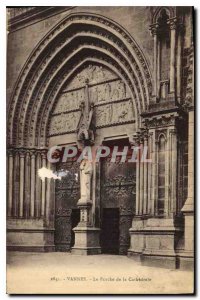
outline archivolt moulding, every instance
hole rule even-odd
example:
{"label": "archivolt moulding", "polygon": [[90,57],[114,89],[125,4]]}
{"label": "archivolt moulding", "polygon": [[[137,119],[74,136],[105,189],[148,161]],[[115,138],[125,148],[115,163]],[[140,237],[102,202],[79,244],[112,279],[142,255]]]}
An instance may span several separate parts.
{"label": "archivolt moulding", "polygon": [[[140,124],[140,114],[147,108],[152,91],[152,83],[151,76],[148,65],[142,52],[138,45],[127,31],[114,21],[99,15],[93,14],[84,13],[80,14],[71,14],[64,19],[49,32],[36,47],[28,59],[21,73],[14,89],[9,109],[8,122],[8,144],[16,146],[46,146],[47,141],[46,136],[48,125],[48,121],[52,107],[61,88],[76,70],[76,66],[80,64],[78,57],[83,61],[90,60],[100,61],[114,71],[119,73],[121,78],[127,83],[131,91],[138,118],[138,127]],[[74,71],[72,72],[66,72],[66,68]]]}

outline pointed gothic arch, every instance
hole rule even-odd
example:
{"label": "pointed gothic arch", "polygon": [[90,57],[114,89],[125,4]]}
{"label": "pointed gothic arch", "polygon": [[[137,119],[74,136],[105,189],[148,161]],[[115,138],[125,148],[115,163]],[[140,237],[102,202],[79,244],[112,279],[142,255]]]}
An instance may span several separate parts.
{"label": "pointed gothic arch", "polygon": [[119,76],[130,88],[137,118],[136,122],[138,128],[140,125],[140,114],[145,111],[148,105],[152,90],[151,75],[145,58],[140,48],[134,40],[126,30],[116,23],[107,18],[98,15],[85,13],[79,14],[73,13],[66,17],[49,32],[35,48],[31,54],[22,70],[14,89],[9,110],[8,123],[8,144],[13,146],[28,147],[47,146],[46,134],[47,132],[49,115],[59,92],[80,66],[86,61],[94,61],[105,65]]}

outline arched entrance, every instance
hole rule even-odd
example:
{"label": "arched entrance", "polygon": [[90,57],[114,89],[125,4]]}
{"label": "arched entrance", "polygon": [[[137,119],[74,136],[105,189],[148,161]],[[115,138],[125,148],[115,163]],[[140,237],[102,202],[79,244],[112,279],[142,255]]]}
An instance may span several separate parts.
{"label": "arched entrance", "polygon": [[[77,144],[77,127],[81,114],[80,103],[85,100],[85,84],[87,79],[89,92],[89,100],[94,106],[93,120],[94,126],[94,142],[97,146],[108,140],[119,139],[128,139],[132,141],[133,134],[141,127],[141,112],[147,108],[152,90],[150,72],[142,51],[129,33],[117,23],[99,15],[82,13],[69,15],[53,28],[35,48],[24,67],[14,89],[9,109],[8,124],[9,166],[9,178],[11,178],[9,193],[8,213],[9,217],[19,219],[19,224],[23,218],[30,220],[30,225],[34,224],[34,229],[30,227],[31,232],[37,236],[36,243],[32,248],[39,249],[51,250],[55,247],[54,236],[58,236],[60,231],[59,227],[70,231],[72,227],[62,223],[63,218],[71,218],[72,211],[62,211],[59,216],[59,197],[64,198],[69,192],[68,187],[64,186],[64,191],[60,192],[61,188],[51,179],[40,180],[37,175],[37,170],[42,167],[54,168],[47,159],[46,153],[51,145],[64,145]],[[92,223],[99,227],[100,180],[95,176],[93,196]],[[67,210],[74,210],[78,196],[73,198],[71,207],[63,207]],[[27,233],[24,244],[31,245],[32,241]],[[74,184],[69,193],[75,194],[77,190]],[[66,239],[65,246],[70,247],[71,241]],[[95,166],[96,175],[100,166]],[[58,207],[58,213],[54,210]]]}
{"label": "arched entrance", "polygon": [[[111,155],[108,157],[101,160],[101,195],[100,210],[101,216],[100,220],[101,234],[101,245],[102,253],[105,253],[126,255],[130,244],[130,240],[129,229],[131,228],[133,216],[135,215],[136,203],[136,163],[127,161],[131,159],[130,150],[127,154],[125,162],[121,162],[122,156],[118,155],[115,162],[111,162]],[[110,141],[105,143],[112,150],[114,146],[117,146],[121,154],[126,146],[129,150],[131,145],[127,139],[122,139],[120,140]]]}

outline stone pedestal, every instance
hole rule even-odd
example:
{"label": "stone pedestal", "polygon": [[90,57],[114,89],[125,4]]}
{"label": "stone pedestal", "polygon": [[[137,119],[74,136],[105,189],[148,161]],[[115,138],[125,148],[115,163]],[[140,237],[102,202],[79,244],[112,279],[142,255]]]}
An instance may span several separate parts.
{"label": "stone pedestal", "polygon": [[180,229],[176,228],[174,224],[174,218],[161,218],[163,219],[156,218],[152,218],[147,221],[145,229],[145,248],[142,254],[141,260],[143,265],[153,265],[159,267],[164,267],[168,268],[173,269],[177,267],[177,262],[175,250],[175,245],[176,235],[179,234]]}
{"label": "stone pedestal", "polygon": [[144,233],[144,229],[146,221],[147,220],[144,220],[139,217],[135,217],[132,222],[132,226],[129,230],[130,234],[130,247],[128,250],[128,256],[134,259],[135,260],[139,261],[141,257],[142,253],[144,249],[144,240],[145,238]]}
{"label": "stone pedestal", "polygon": [[[181,252],[179,256],[179,264],[181,269],[184,269],[189,270],[187,269],[193,270],[194,266],[194,215],[193,211],[186,211],[186,207],[184,206],[182,210],[184,217],[185,221],[184,232],[184,251]],[[185,212],[184,210],[185,208]]]}
{"label": "stone pedestal", "polygon": [[100,230],[99,228],[91,227],[81,227],[77,226],[77,227],[73,229],[75,233],[75,244],[73,248],[72,247],[72,252],[73,254],[82,255],[88,255],[99,254],[101,253],[101,249],[99,243],[99,236]]}
{"label": "stone pedestal", "polygon": [[82,255],[100,254],[101,253],[101,249],[99,243],[99,239],[100,229],[95,227],[93,227],[92,220],[91,207],[92,209],[92,201],[90,200],[83,201],[83,199],[80,199],[77,205],[80,209],[80,221],[77,227],[73,229],[73,230],[75,234],[75,244],[71,251],[73,254]]}
{"label": "stone pedestal", "polygon": [[55,251],[54,240],[54,228],[44,228],[44,219],[8,219],[7,224],[7,249],[13,251],[36,252],[51,252]]}

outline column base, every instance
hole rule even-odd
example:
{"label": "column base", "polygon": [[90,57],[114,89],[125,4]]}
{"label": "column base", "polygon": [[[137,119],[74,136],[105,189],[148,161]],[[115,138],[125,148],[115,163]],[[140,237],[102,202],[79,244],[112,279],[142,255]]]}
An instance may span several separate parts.
{"label": "column base", "polygon": [[141,264],[145,266],[151,266],[163,268],[172,269],[176,269],[177,267],[177,259],[175,254],[172,256],[165,255],[163,254],[159,256],[160,255],[150,255],[142,254],[141,257]]}
{"label": "column base", "polygon": [[99,228],[91,227],[79,227],[79,226],[73,229],[73,230],[75,233],[75,244],[73,248],[72,246],[71,252],[72,254],[81,255],[90,255],[101,254],[101,248],[99,244],[99,236],[100,230]]}
{"label": "column base", "polygon": [[128,251],[128,256],[136,261],[141,261],[142,266],[143,265],[161,267],[165,268],[174,269],[178,267],[178,262],[177,255],[175,251],[175,245],[178,238],[182,231],[181,223],[177,226],[177,221],[172,218],[153,218],[145,219],[137,217],[133,219],[132,228],[128,231],[130,231],[130,237],[131,241],[129,250]]}
{"label": "column base", "polygon": [[54,228],[44,228],[44,219],[37,219],[39,220],[33,219],[8,219],[7,224],[7,250],[12,251],[35,252],[55,252],[54,237]]}
{"label": "column base", "polygon": [[13,251],[28,252],[39,252],[37,253],[44,252],[55,252],[55,246],[53,245],[43,246],[45,245],[38,246],[40,245],[34,246],[36,245],[31,246],[21,245],[15,245],[11,246],[7,246],[7,250],[9,251]]}
{"label": "column base", "polygon": [[141,262],[141,255],[143,254],[130,250],[129,248],[127,255],[127,256],[137,262]]}
{"label": "column base", "polygon": [[128,250],[128,256],[138,260],[144,249],[144,245],[145,233],[144,228],[147,221],[147,220],[141,217],[135,217],[132,222],[132,226],[129,230],[130,236],[130,247]]}
{"label": "column base", "polygon": [[192,271],[194,271],[194,253],[191,251],[181,251],[183,252],[179,252],[177,256],[178,264],[179,268],[183,270]]}

